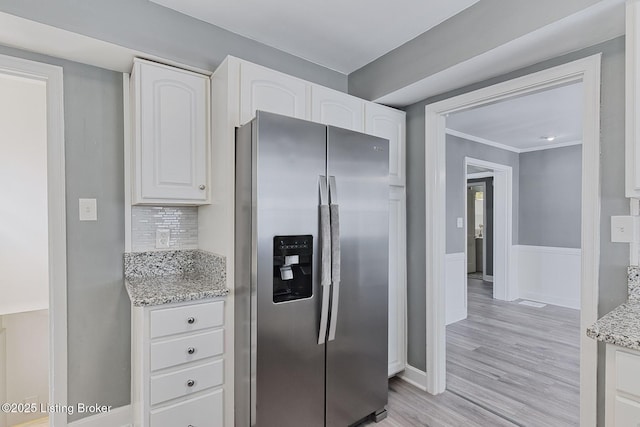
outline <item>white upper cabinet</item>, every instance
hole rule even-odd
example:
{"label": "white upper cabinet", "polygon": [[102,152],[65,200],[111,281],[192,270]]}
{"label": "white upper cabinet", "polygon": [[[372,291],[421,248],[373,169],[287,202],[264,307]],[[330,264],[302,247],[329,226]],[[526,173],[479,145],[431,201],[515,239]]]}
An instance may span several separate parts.
{"label": "white upper cabinet", "polygon": [[134,134],[132,164],[133,204],[171,204],[198,205],[208,203],[208,188],[209,100],[209,80],[206,76],[143,60],[135,59],[132,75],[133,123]]}
{"label": "white upper cabinet", "polygon": [[250,121],[256,114],[256,110],[265,111],[302,119],[309,119],[307,112],[307,98],[308,84],[302,80],[250,63],[243,61],[240,66],[240,125]]}
{"label": "white upper cabinet", "polygon": [[325,87],[313,85],[311,91],[311,121],[352,130],[360,132],[364,132],[364,100]]}
{"label": "white upper cabinet", "polygon": [[406,181],[405,170],[405,113],[401,111],[373,103],[366,103],[365,108],[365,133],[384,138],[389,140],[389,171],[390,185],[404,186]]}
{"label": "white upper cabinet", "polygon": [[636,0],[626,2],[626,45],[625,49],[626,63],[626,85],[625,89],[626,101],[626,118],[625,122],[626,130],[626,153],[625,157],[626,183],[625,188],[627,197],[640,198],[640,120],[638,116],[640,112],[640,2]]}

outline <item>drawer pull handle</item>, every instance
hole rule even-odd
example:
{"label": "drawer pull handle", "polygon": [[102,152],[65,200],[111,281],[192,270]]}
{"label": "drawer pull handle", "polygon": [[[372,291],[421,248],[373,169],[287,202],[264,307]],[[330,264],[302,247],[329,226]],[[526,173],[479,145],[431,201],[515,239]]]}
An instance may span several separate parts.
{"label": "drawer pull handle", "polygon": [[190,317],[187,319],[187,323],[190,324],[194,324],[196,320],[194,317]]}
{"label": "drawer pull handle", "polygon": [[187,349],[187,353],[191,355],[195,353],[196,349],[194,347],[190,347]]}
{"label": "drawer pull handle", "polygon": [[195,380],[189,379],[191,380],[188,380],[186,384],[187,384],[188,387],[193,387],[195,384]]}

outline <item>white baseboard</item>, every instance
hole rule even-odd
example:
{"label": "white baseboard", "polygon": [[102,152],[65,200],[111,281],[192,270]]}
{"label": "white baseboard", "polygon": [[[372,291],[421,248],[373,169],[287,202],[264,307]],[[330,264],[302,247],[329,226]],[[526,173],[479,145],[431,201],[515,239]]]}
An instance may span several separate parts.
{"label": "white baseboard", "polygon": [[467,280],[465,260],[465,252],[461,253],[445,254],[445,324],[448,325],[467,318]]}
{"label": "white baseboard", "polygon": [[418,388],[423,391],[427,391],[427,373],[409,365],[406,365],[406,368],[397,376],[402,380]]}
{"label": "white baseboard", "polygon": [[108,412],[87,417],[77,421],[72,422],[67,425],[70,427],[132,427],[132,409],[130,405],[116,408]]}
{"label": "white baseboard", "polygon": [[513,247],[517,252],[517,270],[518,298],[536,301],[580,310],[581,268],[581,250],[573,248],[545,247],[537,246],[519,245]]}

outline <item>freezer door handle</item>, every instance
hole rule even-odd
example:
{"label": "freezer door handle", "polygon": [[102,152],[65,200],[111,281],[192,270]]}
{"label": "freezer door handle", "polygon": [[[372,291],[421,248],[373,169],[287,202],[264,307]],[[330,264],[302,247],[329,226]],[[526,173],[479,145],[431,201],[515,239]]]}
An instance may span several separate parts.
{"label": "freezer door handle", "polygon": [[319,176],[320,205],[320,236],[321,254],[320,258],[321,272],[322,302],[320,323],[318,339],[318,344],[324,344],[326,340],[329,312],[330,291],[331,281],[331,233],[330,216],[329,199],[327,181],[325,176]]}
{"label": "freezer door handle", "polygon": [[331,311],[329,332],[329,336],[328,340],[331,341],[335,339],[338,318],[340,279],[340,231],[339,208],[335,176],[329,176],[329,191],[331,238],[331,280],[333,288],[331,306]]}

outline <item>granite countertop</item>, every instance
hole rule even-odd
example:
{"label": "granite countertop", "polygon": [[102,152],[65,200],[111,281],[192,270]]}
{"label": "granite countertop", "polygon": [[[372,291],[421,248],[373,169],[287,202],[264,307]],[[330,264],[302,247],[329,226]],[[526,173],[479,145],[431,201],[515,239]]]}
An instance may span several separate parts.
{"label": "granite countertop", "polygon": [[587,336],[596,340],[635,350],[640,350],[640,267],[636,266],[629,266],[627,271],[628,287],[628,302],[621,305],[601,318],[594,324],[587,329]]}
{"label": "granite countertop", "polygon": [[619,306],[615,309],[601,318],[593,325],[587,329],[587,335],[596,340],[636,350],[640,350],[640,301],[633,300]]}
{"label": "granite countertop", "polygon": [[199,300],[209,298],[225,296],[229,293],[226,283],[225,257],[198,250],[128,253],[124,255],[125,269],[125,285],[133,306],[153,306],[171,303]]}

